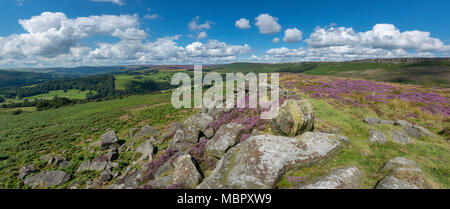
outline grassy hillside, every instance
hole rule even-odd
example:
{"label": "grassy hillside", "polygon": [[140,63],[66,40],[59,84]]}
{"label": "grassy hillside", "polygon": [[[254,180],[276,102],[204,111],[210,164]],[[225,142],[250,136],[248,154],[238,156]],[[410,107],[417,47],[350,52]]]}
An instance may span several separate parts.
{"label": "grassy hillside", "polygon": [[352,78],[358,78],[371,80],[410,84],[415,84],[429,86],[450,87],[450,60],[443,60],[439,61],[432,61],[412,64],[398,63],[371,63],[349,62],[312,63],[288,63],[272,64],[250,63],[235,63],[207,68],[219,72],[279,72],[302,73],[313,75],[322,75]]}
{"label": "grassy hillside", "polygon": [[92,156],[86,150],[82,150],[90,140],[98,138],[108,128],[116,131],[120,139],[128,139],[128,129],[148,124],[163,130],[171,121],[181,120],[187,115],[191,114],[191,110],[175,110],[170,104],[170,94],[147,94],[100,102],[93,102],[37,112],[27,108],[21,115],[12,115],[12,109],[0,110],[0,164],[0,188],[18,188],[17,172],[22,165],[34,163],[45,167],[45,162],[40,161],[39,158],[50,153],[62,155],[74,162],[67,170],[72,173],[83,159],[88,159]]}

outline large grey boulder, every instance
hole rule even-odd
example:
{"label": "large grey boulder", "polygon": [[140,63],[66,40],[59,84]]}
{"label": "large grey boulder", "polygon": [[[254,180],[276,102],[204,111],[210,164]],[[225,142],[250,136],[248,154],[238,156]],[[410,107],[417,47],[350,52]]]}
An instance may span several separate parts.
{"label": "large grey boulder", "polygon": [[112,145],[116,145],[118,143],[118,139],[114,131],[110,131],[102,135],[101,136],[101,143],[100,145],[103,150],[107,149]]}
{"label": "large grey boulder", "polygon": [[396,142],[403,144],[412,144],[413,142],[413,141],[406,133],[399,129],[395,129],[391,131],[391,138]]}
{"label": "large grey boulder", "polygon": [[387,142],[387,138],[386,137],[383,133],[375,129],[376,128],[371,128],[370,130],[370,134],[368,140],[370,142],[374,143],[383,144]]}
{"label": "large grey boulder", "polygon": [[346,167],[334,170],[328,175],[320,178],[307,185],[299,188],[302,189],[355,189],[359,188],[359,187],[363,174],[361,170],[354,166]]}
{"label": "large grey boulder", "polygon": [[348,142],[348,138],[338,135],[313,132],[308,132],[297,138],[290,137],[267,135],[261,135],[250,137],[250,138],[227,151],[210,175],[197,187],[201,189],[236,188],[259,189],[266,189],[273,188],[281,176],[288,170],[295,168],[300,168],[310,166],[328,160],[340,150]]}
{"label": "large grey boulder", "polygon": [[134,128],[130,129],[130,138],[134,139],[138,139],[142,137],[159,137],[160,135],[159,131],[153,127],[148,125],[146,125],[140,128]]}
{"label": "large grey boulder", "polygon": [[314,126],[314,120],[315,114],[314,110],[312,106],[308,101],[304,100],[294,100],[290,99],[286,100],[280,108],[277,116],[272,122],[272,129],[275,134],[285,136],[295,136],[300,135],[305,132],[313,130]]}
{"label": "large grey boulder", "polygon": [[43,172],[27,178],[25,179],[24,184],[33,187],[31,188],[42,187],[47,187],[58,186],[63,184],[70,180],[71,176],[68,174],[62,171],[58,170],[52,170],[54,171],[49,171]]}
{"label": "large grey boulder", "polygon": [[185,155],[178,157],[174,162],[174,167],[175,167],[172,175],[173,180],[173,184],[181,185],[188,188],[193,188],[198,185],[201,181],[202,180],[202,176],[197,169],[190,155]]}
{"label": "large grey boulder", "polygon": [[213,138],[210,139],[206,144],[205,149],[208,154],[215,157],[220,158],[224,155],[227,150],[233,146],[238,143],[239,138],[244,131],[244,127],[242,125],[238,124],[229,123],[221,126],[216,133]]}

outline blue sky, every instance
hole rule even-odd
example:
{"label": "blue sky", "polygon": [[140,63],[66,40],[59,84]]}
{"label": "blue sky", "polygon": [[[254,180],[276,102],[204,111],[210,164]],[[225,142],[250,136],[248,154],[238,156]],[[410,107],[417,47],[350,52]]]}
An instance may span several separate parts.
{"label": "blue sky", "polygon": [[[0,44],[0,67],[59,66],[124,64],[193,64],[222,63],[242,61],[257,62],[284,62],[317,60],[332,61],[385,57],[438,56],[448,56],[450,52],[450,0],[413,1],[357,1],[345,0],[287,1],[283,0],[271,1],[211,1],[197,0],[193,1],[101,0],[2,0],[0,4],[1,11]],[[249,21],[249,25],[243,24],[240,29],[235,22],[242,18]],[[195,22],[194,26],[189,27],[190,22]]]}

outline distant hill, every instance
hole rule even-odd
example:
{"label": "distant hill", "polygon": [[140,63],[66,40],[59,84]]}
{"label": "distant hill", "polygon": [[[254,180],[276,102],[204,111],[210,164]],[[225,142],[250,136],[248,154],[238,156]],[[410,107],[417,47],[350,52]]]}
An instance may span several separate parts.
{"label": "distant hill", "polygon": [[415,84],[427,86],[450,87],[450,58],[399,58],[397,59],[384,59],[362,60],[343,62],[313,62],[291,63],[278,63],[274,64],[260,63],[235,63],[211,67],[209,68],[215,71],[224,73],[229,72],[278,72],[301,73],[313,75],[321,75],[352,78],[358,78],[370,80],[390,82],[410,84]]}

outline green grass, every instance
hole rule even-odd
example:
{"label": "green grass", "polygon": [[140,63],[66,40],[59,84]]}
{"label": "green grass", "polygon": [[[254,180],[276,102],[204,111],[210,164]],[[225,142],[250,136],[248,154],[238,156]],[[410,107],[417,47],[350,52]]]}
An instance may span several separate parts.
{"label": "green grass", "polygon": [[[60,97],[64,97],[70,99],[86,99],[86,95],[90,92],[88,90],[84,91],[74,90],[69,90],[65,92],[62,90],[58,90],[54,91],[50,91],[50,92],[45,94],[41,94],[33,96],[23,98],[23,100],[28,99],[28,100],[41,99],[51,99],[55,97],[55,96]],[[94,94],[97,92],[93,91]]]}
{"label": "green grass", "polygon": [[359,167],[364,173],[362,188],[373,188],[382,177],[378,171],[388,159],[393,157],[402,156],[417,162],[435,188],[450,188],[450,179],[448,171],[450,170],[450,151],[450,144],[441,137],[425,137],[421,139],[416,139],[415,144],[403,145],[393,142],[390,138],[390,131],[396,127],[389,125],[376,125],[376,128],[384,133],[388,138],[388,143],[382,145],[376,144],[372,144],[367,141],[371,125],[362,122],[362,118],[370,116],[376,116],[376,114],[367,108],[357,107],[348,107],[336,106],[326,103],[328,102],[314,99],[309,99],[315,108],[317,120],[315,125],[320,127],[325,123],[339,128],[342,134],[349,137],[351,143],[346,147],[337,155],[330,162],[299,170],[293,170],[288,172],[283,179],[279,182],[278,187],[283,188],[294,186],[286,180],[286,176],[302,176],[312,180],[320,176],[327,175],[333,169],[341,167],[353,165]]}
{"label": "green grass", "polygon": [[[95,142],[107,127],[115,131],[121,140],[129,140],[128,129],[148,124],[160,128],[164,128],[168,121],[177,120],[192,114],[193,110],[177,110],[166,104],[170,103],[170,94],[149,94],[128,97],[106,101],[81,104],[43,111],[25,112],[19,115],[11,115],[9,111],[0,110],[0,188],[16,188],[20,186],[16,175],[21,166],[28,164],[36,164],[45,167],[45,163],[39,161],[39,157],[50,153],[63,156],[70,160],[76,168],[82,160],[92,158],[92,154],[83,149],[91,138]],[[96,129],[92,132],[88,131]]]}

